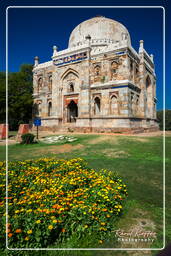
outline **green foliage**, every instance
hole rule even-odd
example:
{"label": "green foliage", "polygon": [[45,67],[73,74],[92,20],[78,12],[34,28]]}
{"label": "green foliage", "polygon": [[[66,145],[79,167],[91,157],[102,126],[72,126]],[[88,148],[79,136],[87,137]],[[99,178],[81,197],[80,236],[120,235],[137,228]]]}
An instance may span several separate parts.
{"label": "green foliage", "polygon": [[0,123],[5,123],[6,117],[6,81],[5,72],[0,72],[0,100],[1,98],[0,103]]}
{"label": "green foliage", "polygon": [[[165,110],[165,130],[171,130],[171,110]],[[159,111],[157,113],[157,118],[159,122],[160,131],[161,130],[163,130],[163,110]]]}
{"label": "green foliage", "polygon": [[[19,72],[11,73],[9,73],[8,78],[8,108],[9,126],[11,130],[17,130],[18,128],[19,122],[28,123],[29,121],[32,117],[32,107],[33,103],[32,94],[32,65],[28,64],[23,64],[21,67]],[[6,92],[5,81],[6,77],[4,72],[0,72],[0,99],[1,97],[0,106],[0,122],[3,123],[5,122],[6,108],[5,101],[6,103]]]}
{"label": "green foliage", "polygon": [[21,136],[22,140],[21,144],[33,144],[34,142],[35,135],[30,133],[25,133],[27,134],[24,134]]}

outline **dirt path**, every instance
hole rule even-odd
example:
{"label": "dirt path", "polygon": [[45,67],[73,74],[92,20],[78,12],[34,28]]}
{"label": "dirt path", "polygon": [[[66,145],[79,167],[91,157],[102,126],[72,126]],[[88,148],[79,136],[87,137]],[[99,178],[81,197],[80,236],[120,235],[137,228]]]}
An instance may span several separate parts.
{"label": "dirt path", "polygon": [[63,145],[55,145],[41,148],[37,153],[39,156],[42,152],[42,154],[49,153],[58,154],[68,152],[75,150],[77,150],[83,148],[84,146],[80,144],[76,145],[72,146],[74,145],[69,144],[65,144]]}
{"label": "dirt path", "polygon": [[[56,132],[52,133],[54,132],[41,131],[40,134],[40,138],[44,136],[53,135],[65,134],[72,135],[82,135],[80,134],[87,135],[85,134],[92,135],[90,134],[95,135],[107,135],[112,136],[110,135],[122,136],[139,137],[150,137],[161,136],[163,135],[163,131],[150,132],[146,133],[129,134],[119,133],[93,133],[95,132],[89,133],[80,133],[82,132],[78,133],[79,132],[75,133],[73,132],[74,133],[62,132]],[[166,131],[165,134],[167,136],[171,136],[171,131]]]}

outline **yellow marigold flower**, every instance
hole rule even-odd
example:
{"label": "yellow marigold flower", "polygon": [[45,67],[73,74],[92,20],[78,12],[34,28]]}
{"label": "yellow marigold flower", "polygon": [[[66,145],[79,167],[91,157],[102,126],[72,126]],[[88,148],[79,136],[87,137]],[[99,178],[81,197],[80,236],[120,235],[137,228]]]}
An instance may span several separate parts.
{"label": "yellow marigold flower", "polygon": [[55,219],[51,222],[55,223],[59,222]]}
{"label": "yellow marigold flower", "polygon": [[100,226],[99,230],[106,231],[107,231],[107,228],[101,227]]}
{"label": "yellow marigold flower", "polygon": [[27,213],[32,212],[32,209],[30,209],[26,211]]}
{"label": "yellow marigold flower", "polygon": [[88,228],[88,225],[83,226],[86,228]]}
{"label": "yellow marigold flower", "polygon": [[28,230],[27,233],[28,234],[32,234],[32,230]]}
{"label": "yellow marigold flower", "polygon": [[99,243],[102,244],[104,242],[101,240],[99,240]]}
{"label": "yellow marigold flower", "polygon": [[49,225],[48,228],[48,229],[52,230],[53,229],[53,225]]}
{"label": "yellow marigold flower", "polygon": [[15,213],[19,213],[21,211],[17,210],[16,209]]}
{"label": "yellow marigold flower", "polygon": [[37,224],[41,223],[41,220],[37,220],[36,222]]}
{"label": "yellow marigold flower", "polygon": [[102,222],[101,224],[102,226],[106,225],[106,223]]}
{"label": "yellow marigold flower", "polygon": [[25,240],[28,241],[29,239],[28,235],[26,238],[25,236]]}

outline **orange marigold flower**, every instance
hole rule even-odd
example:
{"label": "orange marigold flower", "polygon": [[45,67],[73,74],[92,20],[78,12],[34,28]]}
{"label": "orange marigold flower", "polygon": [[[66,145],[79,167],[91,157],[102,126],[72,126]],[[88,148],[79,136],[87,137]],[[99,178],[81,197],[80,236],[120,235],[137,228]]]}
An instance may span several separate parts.
{"label": "orange marigold flower", "polygon": [[8,237],[12,237],[12,235],[14,234],[10,233],[9,232]]}
{"label": "orange marigold flower", "polygon": [[57,209],[59,209],[61,207],[57,204],[56,204],[52,206],[52,208]]}
{"label": "orange marigold flower", "polygon": [[23,231],[20,229],[16,229],[15,233],[16,232],[17,233],[21,233]]}
{"label": "orange marigold flower", "polygon": [[61,231],[64,232],[66,231],[63,227]]}
{"label": "orange marigold flower", "polygon": [[101,210],[105,212],[108,210],[105,208],[103,209]]}

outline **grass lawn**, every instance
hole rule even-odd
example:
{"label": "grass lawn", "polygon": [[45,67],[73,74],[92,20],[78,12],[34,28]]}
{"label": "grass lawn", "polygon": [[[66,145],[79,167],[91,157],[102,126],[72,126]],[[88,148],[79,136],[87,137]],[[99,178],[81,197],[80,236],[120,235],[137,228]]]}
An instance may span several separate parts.
{"label": "grass lawn", "polygon": [[[63,143],[48,144],[42,143],[31,145],[10,145],[8,150],[9,152],[9,160],[23,160],[47,156],[67,159],[80,157],[86,160],[89,166],[97,170],[104,168],[118,173],[122,176],[124,181],[127,185],[129,194],[124,213],[119,222],[114,224],[115,229],[121,228],[126,232],[143,227],[144,230],[157,232],[157,237],[151,245],[152,248],[158,248],[163,247],[163,197],[163,159],[162,136],[152,137],[105,135],[92,135],[94,134],[85,135],[71,134],[78,139],[77,141],[63,144]],[[166,182],[166,205],[167,209],[166,214],[166,244],[171,238],[171,223],[168,216],[171,215],[171,203],[168,198],[171,192],[171,187],[169,183],[169,168],[171,165],[171,158],[169,154],[171,151],[171,137],[167,136],[166,139],[166,173],[167,177]],[[22,255],[96,255],[130,255],[127,251],[51,251],[47,252],[26,252]],[[125,244],[117,241],[114,232],[108,238],[102,246],[103,248],[136,247],[150,247],[146,244],[141,242]],[[75,240],[69,240],[65,247],[84,247],[76,238]],[[5,146],[0,146],[0,160],[5,160]],[[149,251],[146,255],[156,255],[157,251]],[[143,251],[136,254],[132,251],[131,255],[143,255]],[[77,244],[73,243],[77,240]]]}

